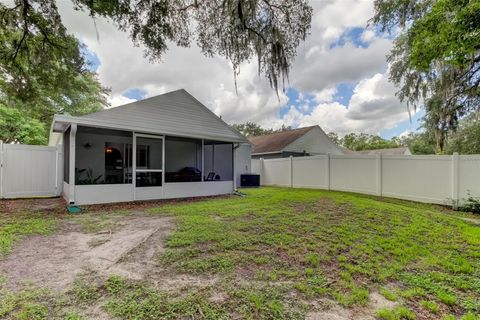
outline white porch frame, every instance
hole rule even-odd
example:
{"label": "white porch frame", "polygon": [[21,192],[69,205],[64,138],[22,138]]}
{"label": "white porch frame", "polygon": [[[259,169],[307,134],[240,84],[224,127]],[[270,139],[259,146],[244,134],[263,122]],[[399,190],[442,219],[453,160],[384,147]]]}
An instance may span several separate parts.
{"label": "white porch frame", "polygon": [[[156,191],[160,191],[159,199],[164,198],[165,174],[165,135],[156,135],[139,133],[133,132],[132,155],[132,177],[133,199],[136,200],[147,200],[145,199],[141,199],[137,196],[136,177],[136,172],[162,172],[162,186],[156,187],[148,187],[151,188],[155,188]],[[137,169],[136,157],[137,147],[137,137],[143,138],[147,138],[156,139],[162,140],[162,169]]]}
{"label": "white porch frame", "polygon": [[[207,196],[230,193],[235,191],[235,143],[231,141],[232,145],[232,179],[221,181],[205,181],[204,177],[205,173],[205,139],[197,139],[201,140],[201,171],[202,169],[201,181],[195,182],[169,183],[165,183],[165,160],[166,156],[165,147],[166,135],[149,134],[131,131],[132,147],[132,179],[130,184],[75,185],[76,150],[78,127],[77,123],[72,123],[68,134],[70,142],[68,150],[69,152],[69,183],[64,182],[65,189],[64,196],[70,205],[79,205],[116,202],[125,201],[164,199],[203,196]],[[161,169],[137,169],[137,138],[150,138],[162,140],[162,165]],[[162,186],[154,187],[137,188],[136,183],[136,176],[138,172],[162,172]]]}
{"label": "white porch frame", "polygon": [[77,124],[73,122],[70,126],[69,141],[69,185],[68,204],[75,204],[75,162],[76,158],[75,154],[76,146],[76,140]]}

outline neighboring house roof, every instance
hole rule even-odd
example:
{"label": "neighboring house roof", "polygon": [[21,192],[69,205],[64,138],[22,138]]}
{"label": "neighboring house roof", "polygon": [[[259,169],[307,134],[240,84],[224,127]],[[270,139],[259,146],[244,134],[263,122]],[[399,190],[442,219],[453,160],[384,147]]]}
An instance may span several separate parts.
{"label": "neighboring house roof", "polygon": [[408,147],[400,147],[396,148],[387,148],[383,149],[365,150],[353,152],[359,154],[374,155],[378,154],[387,155],[410,155],[411,153]]}
{"label": "neighboring house roof", "polygon": [[249,142],[246,138],[227,124],[185,90],[181,89],[153,97],[86,115],[77,117],[61,115],[55,115],[52,126],[52,132],[61,132],[71,123],[82,125],[149,133],[218,140],[236,142]]}
{"label": "neighboring house roof", "polygon": [[256,154],[275,153],[280,152],[284,149],[290,144],[304,135],[311,130],[317,126],[311,126],[307,127],[290,130],[283,131],[265,135],[253,137],[249,137],[250,141],[253,145],[252,155]]}

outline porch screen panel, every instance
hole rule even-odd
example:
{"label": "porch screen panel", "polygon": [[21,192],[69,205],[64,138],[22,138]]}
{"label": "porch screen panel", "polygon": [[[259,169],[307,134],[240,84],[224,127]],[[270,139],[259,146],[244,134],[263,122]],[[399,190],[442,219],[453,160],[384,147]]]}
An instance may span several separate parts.
{"label": "porch screen panel", "polygon": [[129,132],[79,126],[76,134],[75,159],[75,184],[80,185],[109,184],[132,184],[132,152],[133,134]]}
{"label": "porch screen panel", "polygon": [[224,142],[212,141],[204,141],[204,161],[205,181],[229,181],[233,180],[233,144]]}
{"label": "porch screen panel", "polygon": [[201,181],[202,177],[202,144],[201,140],[175,137],[165,137],[165,182],[190,182]]}
{"label": "porch screen panel", "polygon": [[157,138],[137,137],[136,144],[136,187],[155,187],[162,186],[163,164],[163,140]]}

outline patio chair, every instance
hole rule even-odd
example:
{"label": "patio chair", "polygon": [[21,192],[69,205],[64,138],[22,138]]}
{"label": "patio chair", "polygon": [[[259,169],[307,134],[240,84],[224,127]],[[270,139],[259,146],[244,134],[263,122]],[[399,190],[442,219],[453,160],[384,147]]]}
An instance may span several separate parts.
{"label": "patio chair", "polygon": [[205,177],[205,181],[214,181],[215,176],[215,172],[209,172],[206,178]]}

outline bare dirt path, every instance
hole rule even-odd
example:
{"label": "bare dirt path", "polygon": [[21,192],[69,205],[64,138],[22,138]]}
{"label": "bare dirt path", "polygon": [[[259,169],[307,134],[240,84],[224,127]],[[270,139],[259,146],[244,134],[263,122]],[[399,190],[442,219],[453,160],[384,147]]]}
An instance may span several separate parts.
{"label": "bare dirt path", "polygon": [[[49,288],[57,292],[66,290],[70,288],[75,278],[79,273],[94,271],[100,275],[117,274],[140,280],[152,269],[154,262],[154,256],[163,252],[166,238],[175,226],[174,219],[169,217],[157,217],[130,216],[114,218],[119,225],[114,232],[88,233],[83,232],[78,224],[72,221],[65,222],[56,234],[49,236],[34,236],[28,237],[17,243],[12,253],[0,262],[0,272],[7,276],[8,287],[13,290],[19,290],[23,284],[30,282],[36,285]],[[135,257],[138,259],[127,259],[129,255],[134,254],[138,248],[148,243],[149,250]]]}

